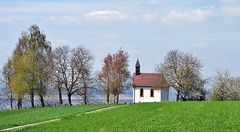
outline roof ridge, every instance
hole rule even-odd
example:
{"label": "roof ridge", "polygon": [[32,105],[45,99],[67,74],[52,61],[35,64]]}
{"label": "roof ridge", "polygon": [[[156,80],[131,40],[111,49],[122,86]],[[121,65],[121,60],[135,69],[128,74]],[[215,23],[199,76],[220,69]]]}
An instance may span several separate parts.
{"label": "roof ridge", "polygon": [[160,73],[140,73],[143,74],[162,74]]}
{"label": "roof ridge", "polygon": [[136,75],[133,77],[133,81],[132,86],[149,86],[153,87],[156,86],[160,86],[164,87],[165,85],[166,83],[167,85],[166,79],[165,79],[163,74],[159,73],[141,73],[140,75]]}

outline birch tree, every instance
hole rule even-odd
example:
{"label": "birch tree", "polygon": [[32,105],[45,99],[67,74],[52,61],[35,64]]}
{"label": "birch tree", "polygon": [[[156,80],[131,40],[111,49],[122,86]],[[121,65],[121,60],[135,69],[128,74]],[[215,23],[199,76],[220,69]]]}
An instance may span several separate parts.
{"label": "birch tree", "polygon": [[[45,106],[44,102],[44,98],[45,90],[48,84],[48,81],[50,74],[51,65],[49,65],[49,62],[51,62],[51,46],[49,41],[47,41],[46,36],[40,29],[37,25],[33,25],[26,31],[22,32],[15,49],[14,50],[13,54],[11,59],[13,64],[12,67],[13,75],[10,82],[12,87],[19,100],[19,108],[21,105],[21,100],[25,93],[29,93],[31,100],[31,107],[35,107],[34,101],[35,93],[39,94],[41,104],[43,108]],[[21,60],[22,62],[19,61]]]}

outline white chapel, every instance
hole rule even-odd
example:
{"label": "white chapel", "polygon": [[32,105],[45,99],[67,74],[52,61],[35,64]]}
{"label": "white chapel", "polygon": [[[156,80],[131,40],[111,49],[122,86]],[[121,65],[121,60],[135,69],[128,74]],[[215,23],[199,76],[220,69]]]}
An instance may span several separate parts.
{"label": "white chapel", "polygon": [[158,73],[141,73],[140,68],[141,67],[139,61],[140,60],[137,60],[135,68],[135,73],[133,79],[132,85],[133,89],[133,103],[150,102],[154,102],[169,101],[169,87],[167,82],[165,78],[162,74]]}

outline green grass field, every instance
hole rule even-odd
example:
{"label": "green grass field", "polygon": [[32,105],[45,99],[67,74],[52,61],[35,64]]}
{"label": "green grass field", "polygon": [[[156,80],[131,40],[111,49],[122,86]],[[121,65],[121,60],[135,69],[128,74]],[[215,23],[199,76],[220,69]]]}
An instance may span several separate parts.
{"label": "green grass field", "polygon": [[[67,116],[61,121],[42,125],[35,127],[27,128],[20,131],[41,131],[39,132],[46,131],[100,131],[105,132],[120,131],[124,132],[141,131],[240,131],[240,102],[176,102],[165,102],[161,103],[148,103],[124,106],[96,113],[86,115],[82,115],[78,117],[74,116]],[[26,111],[26,117],[21,116],[21,118],[27,118],[28,116]],[[69,109],[77,109],[76,107],[68,108]],[[13,123],[15,120],[12,120]],[[10,123],[10,119],[8,122]]]}
{"label": "green grass field", "polygon": [[88,106],[82,106],[64,107],[46,108],[28,109],[19,110],[7,111],[0,111],[0,130],[6,128],[33,123],[53,119],[65,117],[69,117],[69,116],[83,113],[87,111],[89,111],[104,107],[106,107],[106,105],[90,105]]}

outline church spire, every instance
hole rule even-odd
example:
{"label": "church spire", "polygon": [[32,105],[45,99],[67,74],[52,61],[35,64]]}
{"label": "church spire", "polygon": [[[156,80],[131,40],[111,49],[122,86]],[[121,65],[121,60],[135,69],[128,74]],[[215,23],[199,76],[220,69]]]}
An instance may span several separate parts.
{"label": "church spire", "polygon": [[140,64],[138,58],[135,66],[136,70],[136,73],[134,74],[139,75],[141,74],[140,71]]}

